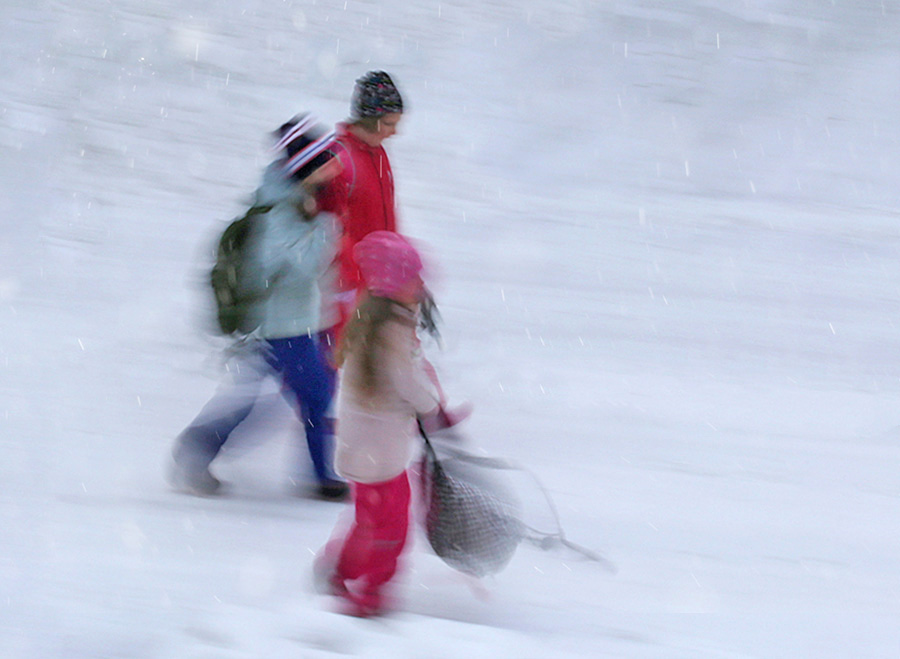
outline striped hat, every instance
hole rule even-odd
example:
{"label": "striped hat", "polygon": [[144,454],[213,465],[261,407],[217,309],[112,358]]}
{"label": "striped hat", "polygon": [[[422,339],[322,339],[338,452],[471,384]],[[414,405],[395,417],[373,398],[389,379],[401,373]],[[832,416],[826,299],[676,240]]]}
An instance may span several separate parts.
{"label": "striped hat", "polygon": [[333,153],[329,150],[335,142],[335,132],[325,130],[312,114],[303,114],[295,117],[280,127],[275,134],[278,141],[273,148],[277,152],[285,151],[283,170],[286,176],[299,180],[303,180],[333,157]]}

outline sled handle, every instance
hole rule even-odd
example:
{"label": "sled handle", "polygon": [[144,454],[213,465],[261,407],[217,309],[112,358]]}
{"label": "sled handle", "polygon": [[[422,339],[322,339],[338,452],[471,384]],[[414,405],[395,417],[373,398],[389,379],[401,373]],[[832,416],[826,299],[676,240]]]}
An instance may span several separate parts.
{"label": "sled handle", "polygon": [[437,456],[432,444],[431,443],[423,425],[421,418],[417,417],[416,420],[420,436],[421,436],[424,441],[425,446],[427,452],[432,460],[436,462],[437,460]]}

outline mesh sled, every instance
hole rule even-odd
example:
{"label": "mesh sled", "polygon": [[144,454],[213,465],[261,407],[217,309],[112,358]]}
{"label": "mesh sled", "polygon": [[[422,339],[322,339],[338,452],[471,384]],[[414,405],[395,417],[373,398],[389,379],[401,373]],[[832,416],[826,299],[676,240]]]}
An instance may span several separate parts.
{"label": "mesh sled", "polygon": [[[425,457],[421,474],[425,507],[424,527],[427,539],[434,552],[448,565],[461,572],[477,577],[498,573],[508,564],[520,543],[526,540],[545,550],[558,546],[565,547],[596,563],[609,572],[616,572],[615,566],[600,555],[568,540],[563,531],[552,499],[534,475],[526,470],[501,460],[471,455],[458,450],[452,451],[453,459],[440,460],[420,423],[420,432],[425,442]],[[523,523],[517,501],[487,474],[492,470],[513,470],[529,473],[543,493],[558,530],[544,533]]]}
{"label": "mesh sled", "polygon": [[425,530],[428,541],[435,553],[450,566],[464,573],[479,577],[499,572],[508,564],[521,540],[525,537],[525,528],[518,518],[518,512],[514,504],[484,487],[458,475],[451,475],[436,455],[430,443],[426,441],[426,458],[422,475],[426,499]]}

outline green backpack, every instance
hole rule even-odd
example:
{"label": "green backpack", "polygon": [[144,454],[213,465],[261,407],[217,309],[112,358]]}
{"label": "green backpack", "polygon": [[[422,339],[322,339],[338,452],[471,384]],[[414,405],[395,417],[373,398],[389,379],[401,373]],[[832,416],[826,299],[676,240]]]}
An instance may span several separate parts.
{"label": "green backpack", "polygon": [[230,335],[249,334],[258,327],[259,321],[252,316],[251,311],[253,307],[266,298],[271,289],[257,284],[248,264],[248,257],[259,226],[259,215],[266,213],[272,209],[271,205],[252,206],[245,215],[232,221],[225,229],[218,243],[216,262],[210,271],[210,282],[213,290],[219,329],[223,334]]}

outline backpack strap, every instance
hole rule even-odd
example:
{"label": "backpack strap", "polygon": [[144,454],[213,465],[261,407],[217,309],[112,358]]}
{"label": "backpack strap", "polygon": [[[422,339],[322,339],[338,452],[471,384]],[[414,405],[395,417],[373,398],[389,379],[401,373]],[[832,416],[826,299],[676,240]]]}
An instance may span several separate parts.
{"label": "backpack strap", "polygon": [[245,213],[245,217],[249,217],[255,215],[267,213],[273,209],[275,205],[269,204],[265,205],[254,205]]}

